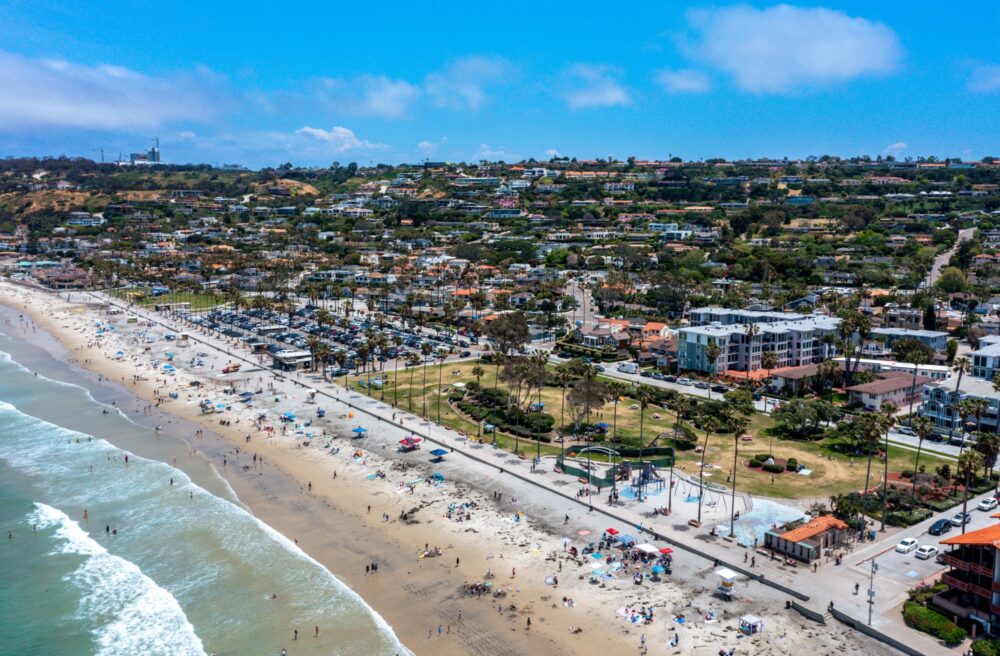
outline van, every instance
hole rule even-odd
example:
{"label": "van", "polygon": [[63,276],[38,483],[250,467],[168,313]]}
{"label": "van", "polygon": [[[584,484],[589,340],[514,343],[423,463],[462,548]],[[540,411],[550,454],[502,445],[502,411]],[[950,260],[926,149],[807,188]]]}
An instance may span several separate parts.
{"label": "van", "polygon": [[630,374],[636,374],[638,371],[638,364],[631,362],[625,362],[627,363],[622,363],[617,366],[617,370],[620,372]]}

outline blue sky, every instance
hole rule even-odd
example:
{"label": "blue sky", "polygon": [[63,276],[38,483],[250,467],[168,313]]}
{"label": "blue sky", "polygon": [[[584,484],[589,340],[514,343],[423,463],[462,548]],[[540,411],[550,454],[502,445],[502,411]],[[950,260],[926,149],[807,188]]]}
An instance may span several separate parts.
{"label": "blue sky", "polygon": [[479,2],[370,3],[316,2],[52,2],[45,0],[8,0],[0,5],[0,156],[61,154],[97,157],[100,147],[111,157],[145,148],[159,135],[165,162],[327,165],[334,161],[377,162],[541,158],[557,153],[580,157],[799,157],[813,154],[981,157],[1000,154],[1000,5],[991,0],[955,3],[867,2],[709,4],[673,2],[555,2],[521,5]]}

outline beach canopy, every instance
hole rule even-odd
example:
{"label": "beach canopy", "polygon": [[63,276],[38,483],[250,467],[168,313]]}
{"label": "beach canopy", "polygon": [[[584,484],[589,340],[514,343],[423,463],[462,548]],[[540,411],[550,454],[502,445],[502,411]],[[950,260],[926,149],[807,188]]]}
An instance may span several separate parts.
{"label": "beach canopy", "polygon": [[664,547],[659,550],[660,553],[665,555],[668,554],[672,554],[673,550],[672,549],[668,547]]}
{"label": "beach canopy", "polygon": [[351,430],[353,433],[360,434],[367,432],[367,429],[359,426]]}
{"label": "beach canopy", "polygon": [[624,534],[618,536],[618,539],[621,544],[627,546],[636,543],[636,538],[630,535]]}
{"label": "beach canopy", "polygon": [[647,554],[656,554],[660,552],[652,545],[648,543],[644,543],[636,546],[636,549]]}
{"label": "beach canopy", "polygon": [[289,411],[290,412],[287,412],[283,413],[282,417],[289,420],[293,420],[295,419],[295,415],[294,413]]}
{"label": "beach canopy", "polygon": [[605,532],[611,535],[618,535],[619,533],[618,529],[612,528],[608,528]]}
{"label": "beach canopy", "polygon": [[415,437],[407,437],[400,440],[399,439],[399,443],[405,446],[414,445],[420,443],[423,439],[413,436]]}
{"label": "beach canopy", "polygon": [[440,458],[448,454],[449,452],[448,450],[441,448],[437,448],[430,452],[430,454]]}

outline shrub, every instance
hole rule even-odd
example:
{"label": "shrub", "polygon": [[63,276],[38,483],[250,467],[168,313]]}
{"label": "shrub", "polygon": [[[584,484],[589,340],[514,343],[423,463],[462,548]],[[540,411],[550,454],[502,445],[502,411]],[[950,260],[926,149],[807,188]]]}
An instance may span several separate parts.
{"label": "shrub", "polygon": [[795,472],[798,468],[798,464],[797,459],[793,458],[789,458],[786,464],[786,469],[791,472]]}
{"label": "shrub", "polygon": [[900,474],[902,478],[910,479],[913,477],[914,473],[912,470],[903,470]]}
{"label": "shrub", "polygon": [[748,462],[748,466],[752,468],[761,468],[763,463],[762,462],[755,459],[753,459]]}
{"label": "shrub", "polygon": [[763,463],[771,456],[768,454],[756,454],[753,456],[753,460],[757,461],[758,462]]}
{"label": "shrub", "polygon": [[783,465],[775,463],[770,463],[768,464],[763,464],[762,469],[767,472],[777,474],[782,473],[785,469]]}
{"label": "shrub", "polygon": [[905,624],[911,627],[939,638],[949,646],[953,646],[962,642],[966,636],[966,632],[957,626],[943,615],[931,609],[914,602],[905,602],[903,611]]}
{"label": "shrub", "polygon": [[932,510],[925,508],[915,508],[908,511],[893,511],[886,514],[886,522],[894,526],[912,526],[932,516]]}
{"label": "shrub", "polygon": [[980,639],[972,642],[971,649],[973,656],[998,656],[998,641],[994,641],[986,639]]}

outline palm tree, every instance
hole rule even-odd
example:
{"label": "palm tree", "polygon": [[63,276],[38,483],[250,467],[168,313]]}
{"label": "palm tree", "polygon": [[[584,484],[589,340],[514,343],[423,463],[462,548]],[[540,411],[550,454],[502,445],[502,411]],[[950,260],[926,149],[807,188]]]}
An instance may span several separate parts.
{"label": "palm tree", "polygon": [[447,356],[443,354],[438,354],[439,366],[439,383],[437,391],[437,422],[440,426],[441,420],[441,406],[442,384],[443,365]]}
{"label": "palm tree", "polygon": [[[705,357],[711,370],[711,374],[714,384],[716,375],[716,362],[722,353],[721,348],[715,340],[711,340],[705,349]],[[711,387],[709,387],[708,398],[711,399]]]}
{"label": "palm tree", "polygon": [[967,505],[969,494],[969,478],[973,474],[983,465],[983,458],[981,454],[973,450],[969,450],[959,454],[957,471],[963,476],[963,515],[962,532],[964,535],[966,528],[964,518],[967,512]]}
{"label": "palm tree", "polygon": [[394,391],[393,406],[397,408],[398,402],[398,368],[401,354],[399,350],[403,343],[403,339],[401,335],[397,334],[392,337],[393,344],[396,349],[396,356],[394,359]]}
{"label": "palm tree", "polygon": [[[639,463],[640,471],[643,466],[642,459],[642,454],[644,446],[644,414],[652,399],[652,395],[650,390],[644,386],[640,386],[635,396],[640,408],[640,421],[639,444]],[[640,494],[637,497],[637,501],[641,502],[642,486],[640,485],[638,489]]]}
{"label": "palm tree", "polygon": [[429,342],[424,342],[421,346],[420,350],[423,357],[423,376],[422,391],[423,407],[422,416],[429,418],[428,416],[426,386],[426,369],[428,356],[432,353],[433,348]]}
{"label": "palm tree", "polygon": [[713,416],[707,416],[703,418],[703,423],[705,430],[705,439],[700,466],[699,483],[699,495],[697,517],[699,527],[702,519],[702,507],[704,500],[704,472],[707,456],[707,450],[709,437],[711,433],[718,425],[718,420]]}
{"label": "palm tree", "polygon": [[564,417],[565,411],[566,395],[569,383],[573,378],[573,373],[570,369],[574,366],[572,361],[561,365],[557,369],[557,378],[561,388],[560,432],[565,425]]}
{"label": "palm tree", "polygon": [[338,364],[338,368],[344,371],[344,387],[346,391],[348,385],[347,380],[347,370],[345,366],[347,359],[346,351],[342,350],[338,350],[333,354],[334,360]]}
{"label": "palm tree", "polygon": [[776,351],[771,350],[763,351],[761,358],[761,366],[765,369],[766,377],[763,394],[765,402],[764,406],[766,411],[767,405],[767,386],[771,377],[771,370],[777,367],[780,361]]}
{"label": "palm tree", "polygon": [[320,343],[316,349],[316,356],[322,366],[322,370],[321,374],[325,381],[325,375],[331,352],[330,346],[324,343]]}
{"label": "palm tree", "polygon": [[312,369],[315,372],[317,363],[317,350],[321,343],[318,337],[311,335],[307,341],[307,346],[310,353]]}
{"label": "palm tree", "polygon": [[994,433],[983,431],[977,432],[977,439],[974,449],[983,456],[984,464],[984,477],[988,477],[989,473],[997,462],[997,458],[1000,453],[1000,435]]}
{"label": "palm tree", "polygon": [[918,439],[918,448],[916,453],[912,481],[912,486],[911,497],[915,498],[916,484],[917,475],[919,471],[919,460],[923,442],[933,434],[934,426],[932,420],[924,416],[918,416],[912,420],[911,425]]}
{"label": "palm tree", "polygon": [[410,370],[410,377],[408,389],[408,412],[412,413],[412,404],[413,378],[416,365],[420,363],[420,358],[413,353],[410,353],[406,359],[406,365]]}
{"label": "palm tree", "polygon": [[739,446],[740,438],[750,425],[750,420],[746,417],[734,417],[731,423],[734,431],[734,462],[732,474],[731,518],[730,537],[735,539],[735,500],[737,477],[737,473],[739,465]]}
{"label": "palm tree", "polygon": [[[971,363],[968,358],[962,356],[956,357],[952,365],[952,370],[958,373],[954,395],[954,399],[951,405],[951,417],[949,431],[949,444],[953,436],[955,423],[956,405],[961,399],[960,390],[963,375],[971,371]],[[960,447],[964,449],[964,438]]]}
{"label": "palm tree", "polygon": [[885,531],[885,519],[887,507],[888,461],[889,463],[889,432],[894,424],[896,407],[893,403],[883,403],[878,414],[881,426],[884,430],[885,441],[884,458],[883,491],[882,489],[882,507],[880,533]]}
{"label": "palm tree", "polygon": [[746,377],[747,387],[750,388],[750,374],[752,369],[753,357],[753,343],[756,337],[760,332],[760,328],[752,322],[746,324],[745,335],[748,347],[747,351],[748,355],[748,359],[746,365]]}
{"label": "palm tree", "polygon": [[867,495],[870,483],[871,463],[874,452],[882,435],[882,428],[878,413],[865,413],[856,419],[851,427],[857,442],[868,454],[865,484],[862,490],[862,497]]}

